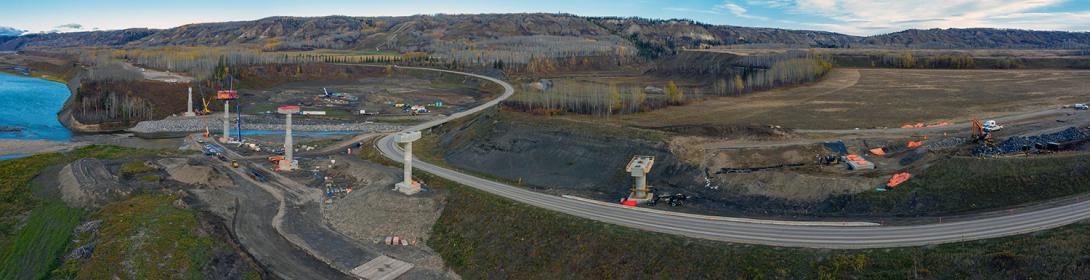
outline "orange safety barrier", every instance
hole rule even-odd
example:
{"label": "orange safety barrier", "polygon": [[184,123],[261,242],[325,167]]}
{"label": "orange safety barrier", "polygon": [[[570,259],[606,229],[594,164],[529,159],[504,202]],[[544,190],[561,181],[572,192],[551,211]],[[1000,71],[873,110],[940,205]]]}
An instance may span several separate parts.
{"label": "orange safety barrier", "polygon": [[910,141],[907,143],[907,147],[911,149],[914,149],[919,147],[923,145],[923,142],[921,141]]}
{"label": "orange safety barrier", "polygon": [[947,122],[940,122],[942,123],[931,124],[926,127],[939,127],[951,125],[951,123]]}
{"label": "orange safety barrier", "polygon": [[890,188],[895,187],[905,182],[910,179],[912,175],[908,173],[899,173],[892,176],[886,186]]}
{"label": "orange safety barrier", "polygon": [[869,152],[875,155],[882,156],[886,155],[886,154],[883,148],[877,148],[869,150]]}

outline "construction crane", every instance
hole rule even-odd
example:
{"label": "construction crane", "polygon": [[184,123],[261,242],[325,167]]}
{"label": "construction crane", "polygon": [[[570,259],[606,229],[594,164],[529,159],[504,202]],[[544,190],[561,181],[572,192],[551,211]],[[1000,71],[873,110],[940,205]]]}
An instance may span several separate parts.
{"label": "construction crane", "polygon": [[206,130],[203,135],[206,139],[210,137],[210,133],[209,128],[207,122],[207,115],[213,112],[209,108],[209,99],[207,99],[203,93],[203,87],[198,87],[201,96],[202,108],[198,112],[201,116],[202,124]]}

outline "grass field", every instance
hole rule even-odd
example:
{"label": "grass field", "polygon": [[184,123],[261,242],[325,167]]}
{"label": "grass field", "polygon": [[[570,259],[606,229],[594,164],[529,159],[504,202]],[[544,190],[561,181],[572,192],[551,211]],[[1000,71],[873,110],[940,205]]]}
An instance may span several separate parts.
{"label": "grass field", "polygon": [[191,211],[175,207],[172,202],[178,198],[171,195],[152,194],[135,196],[126,200],[107,205],[94,215],[96,219],[102,219],[103,223],[96,239],[98,244],[91,258],[77,268],[67,263],[68,271],[79,270],[74,274],[81,279],[109,279],[113,278],[130,279],[198,279],[204,277],[202,270],[217,250],[226,250],[226,245],[199,230],[200,225],[196,217]]}
{"label": "grass field", "polygon": [[679,125],[778,125],[790,128],[811,129],[844,129],[900,126],[909,123],[950,121],[963,122],[974,117],[986,118],[1090,101],[1090,71],[1060,70],[942,70],[868,69],[835,69],[824,80],[810,85],[766,91],[738,97],[716,97],[683,106],[670,107],[646,113],[619,116],[611,120],[631,125],[657,127]]}
{"label": "grass field", "polygon": [[[30,181],[48,166],[69,162],[81,158],[113,159],[159,153],[165,151],[131,149],[114,146],[100,146],[94,145],[81,148],[65,153],[51,153],[10,160],[0,161],[0,256],[5,256],[0,261],[0,279],[19,279],[47,273],[67,241],[72,227],[82,216],[82,211],[65,207],[63,203],[55,201],[43,201],[33,196]],[[16,227],[22,215],[29,212],[31,216],[21,228]],[[20,276],[13,278],[8,275]]]}
{"label": "grass field", "polygon": [[83,215],[83,211],[79,209],[68,208],[62,201],[48,201],[33,211],[26,223],[13,238],[10,246],[5,249],[0,257],[0,279],[43,279],[58,261],[57,257],[63,254],[62,249],[66,248],[71,233],[78,223]]}

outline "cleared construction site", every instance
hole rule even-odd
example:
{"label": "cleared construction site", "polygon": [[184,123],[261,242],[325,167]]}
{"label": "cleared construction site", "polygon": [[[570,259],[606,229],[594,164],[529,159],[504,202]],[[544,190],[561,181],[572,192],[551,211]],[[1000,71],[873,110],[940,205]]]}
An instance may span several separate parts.
{"label": "cleared construction site", "polygon": [[[1081,71],[928,70],[858,69],[835,69],[823,80],[798,87],[757,93],[740,97],[717,97],[689,105],[667,107],[643,113],[621,115],[608,119],[570,114],[547,118],[503,108],[477,116],[475,120],[442,128],[427,151],[455,167],[500,176],[547,193],[578,196],[627,205],[702,214],[802,219],[902,217],[907,224],[914,221],[910,217],[976,212],[1011,206],[981,202],[974,207],[948,207],[949,192],[979,192],[968,186],[958,186],[943,175],[959,170],[990,170],[981,176],[1001,176],[1013,162],[1063,160],[1068,157],[1085,157],[1090,137],[1090,114],[1080,106],[1090,99]],[[632,165],[645,155],[654,160],[653,168],[643,170]],[[946,84],[941,89],[928,86],[956,76],[965,84]],[[981,89],[972,85],[985,77],[1001,78]],[[1050,83],[1045,94],[1029,90],[1034,83]],[[936,193],[922,185],[949,190]],[[608,128],[598,122],[622,125]],[[1032,203],[1030,197],[1017,203]]]}

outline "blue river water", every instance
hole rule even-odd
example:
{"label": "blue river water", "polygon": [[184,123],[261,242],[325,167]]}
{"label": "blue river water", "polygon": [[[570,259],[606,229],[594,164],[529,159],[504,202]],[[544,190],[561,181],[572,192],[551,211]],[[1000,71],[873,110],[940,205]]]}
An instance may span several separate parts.
{"label": "blue river water", "polygon": [[68,141],[71,137],[71,132],[58,121],[57,114],[70,94],[65,84],[34,78],[4,74],[0,74],[0,128],[9,127],[23,128],[23,131],[7,132],[0,132],[0,138],[11,139],[39,139],[59,141]]}

